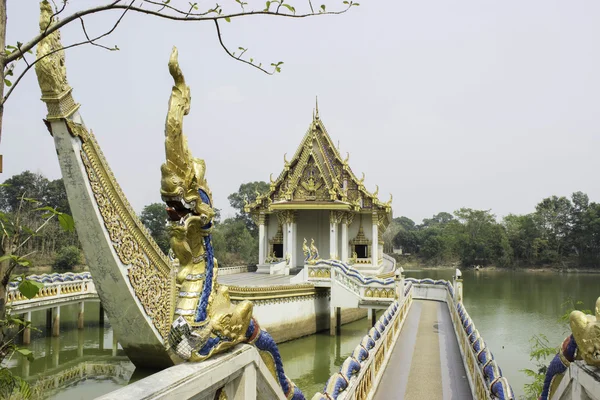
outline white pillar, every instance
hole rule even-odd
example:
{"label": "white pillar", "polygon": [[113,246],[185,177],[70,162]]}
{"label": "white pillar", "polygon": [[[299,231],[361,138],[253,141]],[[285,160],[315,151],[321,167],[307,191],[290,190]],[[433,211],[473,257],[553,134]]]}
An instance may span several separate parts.
{"label": "white pillar", "polygon": [[339,222],[337,213],[334,211],[330,211],[330,259],[338,259],[338,248],[337,250],[338,240],[337,234],[338,226],[338,222]]}
{"label": "white pillar", "polygon": [[289,221],[286,225],[287,237],[287,250],[285,255],[284,253],[284,258],[289,254],[290,256],[290,260],[293,256],[294,252],[294,242],[293,227],[294,223]]}
{"label": "white pillar", "polygon": [[379,241],[378,234],[378,217],[377,213],[372,213],[372,244],[371,248],[372,256],[372,264],[374,268],[378,266]]}
{"label": "white pillar", "polygon": [[297,266],[297,223],[294,217],[294,220],[291,225],[292,225],[292,243],[291,262],[290,267],[293,268]]}
{"label": "white pillar", "polygon": [[341,261],[343,262],[347,262],[348,260],[348,246],[349,248],[348,239],[348,226],[347,219],[345,216],[342,221],[341,228]]}
{"label": "white pillar", "polygon": [[259,216],[259,257],[258,261],[259,265],[260,265],[264,264],[265,260],[265,252],[266,246],[265,241],[266,243],[265,232],[265,215],[261,213]]}
{"label": "white pillar", "polygon": [[287,222],[283,224],[282,223],[283,239],[283,257],[285,260],[286,255],[288,251],[288,226]]}

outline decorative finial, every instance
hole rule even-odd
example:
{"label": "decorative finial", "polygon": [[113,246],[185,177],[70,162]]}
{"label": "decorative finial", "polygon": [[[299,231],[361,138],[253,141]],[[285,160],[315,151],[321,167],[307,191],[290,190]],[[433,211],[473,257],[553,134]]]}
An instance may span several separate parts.
{"label": "decorative finial", "polygon": [[319,117],[318,100],[318,99],[317,95],[316,98],[316,103],[315,114],[314,119],[317,119],[318,121]]}

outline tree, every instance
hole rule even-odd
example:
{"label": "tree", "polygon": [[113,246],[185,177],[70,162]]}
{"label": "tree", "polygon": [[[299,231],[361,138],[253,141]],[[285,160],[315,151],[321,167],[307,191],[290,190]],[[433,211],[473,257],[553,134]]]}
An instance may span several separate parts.
{"label": "tree", "polygon": [[570,231],[571,214],[573,206],[569,199],[562,197],[553,196],[543,199],[536,207],[536,215],[538,219],[545,239],[547,239],[551,248],[554,253],[556,260],[560,261],[565,252],[564,248]]}
{"label": "tree", "polygon": [[144,208],[139,218],[146,227],[157,244],[166,255],[169,251],[170,247],[169,236],[166,227],[168,217],[166,212],[165,205],[161,203],[153,203],[144,207]]}
{"label": "tree", "polygon": [[[80,24],[86,40],[66,45],[60,51],[74,47],[89,44],[111,51],[119,50],[117,46],[107,47],[98,41],[113,33],[127,13],[137,13],[170,20],[213,23],[218,41],[225,52],[234,59],[247,64],[267,74],[273,74],[281,71],[282,62],[271,63],[269,67],[265,67],[248,55],[248,48],[240,47],[232,52],[222,40],[220,23],[229,22],[237,18],[262,15],[292,18],[301,18],[320,15],[341,14],[360,4],[344,0],[341,9],[334,11],[328,11],[326,5],[321,5],[316,11],[309,0],[305,5],[305,12],[297,11],[295,7],[282,0],[273,0],[267,1],[264,9],[248,9],[248,3],[241,0],[231,1],[227,10],[217,3],[214,7],[201,5],[197,2],[185,2],[178,0],[112,0],[103,5],[76,11],[66,16],[68,0],[61,0],[54,10],[47,0],[41,0],[41,7],[48,15],[48,22],[41,21],[40,32],[28,41],[23,43],[19,42],[13,45],[6,45],[7,0],[0,0],[0,63],[0,136],[2,131],[2,124],[4,105],[25,74],[30,71],[41,58],[28,55],[40,41],[65,26],[74,22]],[[85,23],[89,15],[113,10],[121,11],[117,19],[113,20],[101,35],[94,37],[89,36]],[[62,20],[57,19],[63,16]],[[237,8],[234,12],[233,7]]]}
{"label": "tree", "polygon": [[228,199],[232,208],[236,210],[236,219],[243,221],[246,227],[252,236],[258,238],[258,229],[256,225],[252,220],[249,214],[244,211],[245,204],[252,202],[256,199],[257,194],[264,194],[269,190],[270,186],[269,184],[263,181],[255,181],[241,184],[237,192],[228,196]]}

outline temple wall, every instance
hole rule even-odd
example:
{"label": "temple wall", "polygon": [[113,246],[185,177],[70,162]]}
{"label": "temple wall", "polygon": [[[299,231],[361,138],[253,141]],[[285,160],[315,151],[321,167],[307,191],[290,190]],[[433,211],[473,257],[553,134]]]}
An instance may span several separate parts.
{"label": "temple wall", "polygon": [[314,238],[316,247],[317,247],[321,258],[325,259],[329,258],[330,252],[329,210],[299,210],[296,215],[297,227],[296,242],[297,266],[303,266],[304,257],[302,247],[304,238],[308,239],[306,243],[310,246],[311,238]]}
{"label": "temple wall", "polygon": [[[329,329],[330,318],[329,299],[328,295],[318,295],[253,301],[254,305],[253,314],[262,328],[268,331],[275,341],[279,343],[295,339]],[[342,309],[342,325],[367,317],[367,309]]]}

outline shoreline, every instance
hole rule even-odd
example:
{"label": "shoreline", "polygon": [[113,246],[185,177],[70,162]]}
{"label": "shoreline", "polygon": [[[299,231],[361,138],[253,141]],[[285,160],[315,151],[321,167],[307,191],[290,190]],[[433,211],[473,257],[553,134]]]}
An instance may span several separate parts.
{"label": "shoreline", "polygon": [[479,272],[492,271],[520,271],[534,273],[573,273],[600,274],[600,269],[586,268],[571,268],[549,267],[536,267],[514,268],[505,268],[494,266],[481,267],[480,270],[476,270],[472,267],[450,266],[427,266],[421,265],[419,266],[411,266],[403,267],[407,270],[444,270],[457,268],[464,272],[465,271],[475,271]]}

